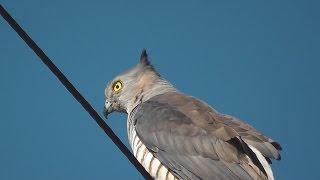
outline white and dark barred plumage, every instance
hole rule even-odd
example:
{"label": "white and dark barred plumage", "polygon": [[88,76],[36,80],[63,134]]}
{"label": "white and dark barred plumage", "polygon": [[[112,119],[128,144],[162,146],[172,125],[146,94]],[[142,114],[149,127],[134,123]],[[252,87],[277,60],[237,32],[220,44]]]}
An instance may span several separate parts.
{"label": "white and dark barred plumage", "polygon": [[[134,127],[132,127],[128,132],[129,141],[134,155],[137,159],[143,166],[151,176],[157,178],[155,179],[164,180],[174,180],[176,179],[174,175],[169,171],[167,167],[160,162],[153,154],[153,153],[149,151],[147,147],[145,146],[137,135],[135,129],[134,131]],[[127,126],[130,127],[131,125]]]}
{"label": "white and dark barred plumage", "polygon": [[[147,53],[143,51],[140,62],[136,67],[114,78],[109,84],[105,91],[107,100],[105,111],[106,115],[114,111],[126,112],[128,115],[127,125],[129,141],[134,155],[149,173],[153,178],[161,180],[186,179],[215,179],[219,180],[240,179],[254,179],[261,180],[266,179],[270,180],[274,179],[272,171],[270,167],[271,159],[280,159],[280,153],[281,147],[278,143],[262,134],[246,123],[234,117],[220,113],[205,103],[193,97],[184,94],[180,92],[158,74],[148,60]],[[122,86],[115,90],[113,85],[117,82],[121,82]]]}

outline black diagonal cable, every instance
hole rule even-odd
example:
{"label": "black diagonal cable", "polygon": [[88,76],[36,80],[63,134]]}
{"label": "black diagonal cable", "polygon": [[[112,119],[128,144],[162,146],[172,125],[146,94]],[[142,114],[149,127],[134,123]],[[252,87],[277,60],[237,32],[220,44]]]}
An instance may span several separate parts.
{"label": "black diagonal cable", "polygon": [[66,77],[55,65],[45,53],[41,49],[30,37],[19,25],[4,8],[0,3],[0,14],[7,22],[25,42],[37,55],[41,60],[51,71],[59,80],[65,87],[82,106],[111,139],[122,152],[143,176],[146,179],[152,179],[150,175],[136,159],[125,145],[121,141],[112,130],[100,116],[93,108],[90,104],[78,91]]}

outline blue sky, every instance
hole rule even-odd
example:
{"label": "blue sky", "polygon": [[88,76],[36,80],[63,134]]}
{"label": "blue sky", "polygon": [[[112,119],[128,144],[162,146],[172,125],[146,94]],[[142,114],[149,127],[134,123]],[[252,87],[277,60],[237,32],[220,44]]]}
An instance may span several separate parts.
{"label": "blue sky", "polygon": [[[318,129],[320,123],[318,118],[320,85],[319,80],[320,40],[319,1],[313,1],[197,1],[169,1],[165,2],[137,1],[66,1],[30,0],[26,1],[10,0],[0,0],[3,5],[65,74],[101,115],[104,102],[104,89],[107,83],[112,77],[133,66],[137,63],[142,48],[146,48],[156,69],[167,79],[182,91],[204,100],[221,112],[241,118],[269,136],[279,141],[283,147],[281,162],[274,162],[272,166],[277,179],[316,179],[320,158],[317,154],[320,147]],[[90,117],[7,24],[1,18],[0,23],[0,113],[0,179],[7,180],[27,179],[38,180],[75,179],[79,180],[100,179],[143,179],[140,175]],[[107,121],[123,141],[127,144],[126,127],[126,115],[114,114]]]}

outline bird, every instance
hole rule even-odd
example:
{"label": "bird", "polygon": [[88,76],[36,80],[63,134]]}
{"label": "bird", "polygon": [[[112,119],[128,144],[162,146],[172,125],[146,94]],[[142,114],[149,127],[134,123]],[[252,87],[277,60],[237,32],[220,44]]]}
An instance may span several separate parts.
{"label": "bird", "polygon": [[143,49],[138,64],[134,67],[115,77],[108,83],[105,92],[104,116],[107,118],[112,112],[127,113],[127,131],[129,143],[133,154],[153,179],[162,180],[237,180],[273,180],[274,176],[270,165],[272,160],[280,160],[281,145],[277,142],[263,134],[247,123],[235,117],[219,112],[205,102],[178,90],[171,83],[161,76],[152,64],[145,49]]}

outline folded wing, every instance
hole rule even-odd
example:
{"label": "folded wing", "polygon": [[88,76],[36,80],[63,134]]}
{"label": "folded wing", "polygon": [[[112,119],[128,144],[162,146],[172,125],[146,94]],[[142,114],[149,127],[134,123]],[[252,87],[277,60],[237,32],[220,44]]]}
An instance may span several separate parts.
{"label": "folded wing", "polygon": [[237,119],[230,116],[221,114],[217,112],[209,106],[195,98],[178,93],[169,93],[156,96],[138,106],[134,111],[133,121],[134,121],[137,134],[141,140],[154,155],[173,173],[180,179],[267,179],[267,173],[256,154],[252,150],[249,146],[255,147],[267,160],[280,158],[279,151],[280,145],[269,138],[263,135],[247,124]]}

